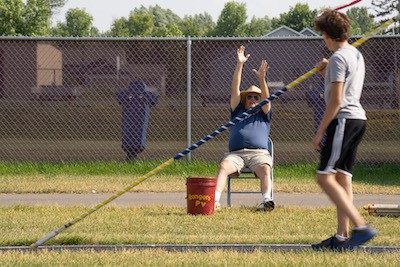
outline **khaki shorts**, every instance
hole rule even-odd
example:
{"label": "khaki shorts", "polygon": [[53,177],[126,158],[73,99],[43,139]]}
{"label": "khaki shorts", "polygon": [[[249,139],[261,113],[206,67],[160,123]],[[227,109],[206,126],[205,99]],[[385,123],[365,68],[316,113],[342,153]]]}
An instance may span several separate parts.
{"label": "khaki shorts", "polygon": [[253,172],[255,168],[262,164],[268,164],[272,168],[273,165],[272,158],[268,150],[264,149],[244,149],[225,153],[225,155],[222,161],[227,160],[231,161],[237,169],[239,175],[245,167],[249,167]]}

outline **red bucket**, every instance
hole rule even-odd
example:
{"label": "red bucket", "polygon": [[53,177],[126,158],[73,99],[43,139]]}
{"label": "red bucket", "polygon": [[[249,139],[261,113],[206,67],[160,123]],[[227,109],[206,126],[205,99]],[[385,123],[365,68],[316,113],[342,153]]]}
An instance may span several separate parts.
{"label": "red bucket", "polygon": [[193,178],[189,177],[186,182],[187,188],[187,213],[195,215],[210,215],[214,214],[215,189],[216,187],[216,178]]}

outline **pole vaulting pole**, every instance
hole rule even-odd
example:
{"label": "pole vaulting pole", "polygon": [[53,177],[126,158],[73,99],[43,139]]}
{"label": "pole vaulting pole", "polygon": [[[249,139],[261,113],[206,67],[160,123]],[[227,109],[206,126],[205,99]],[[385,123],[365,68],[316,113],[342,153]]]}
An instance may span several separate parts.
{"label": "pole vaulting pole", "polygon": [[[130,190],[142,182],[161,171],[176,161],[205,143],[238,122],[243,120],[253,115],[259,108],[278,97],[290,89],[296,86],[319,71],[318,67],[313,69],[306,73],[272,95],[267,99],[263,100],[259,104],[236,117],[199,141],[191,146],[187,148],[168,160],[141,177],[136,179],[130,184],[107,199],[81,214],[81,215],[74,218],[69,222],[36,242],[30,245],[30,249],[35,249],[73,225],[84,219],[88,216]],[[399,15],[394,18],[389,20],[374,30],[364,36],[352,44],[352,46],[357,47],[379,32],[386,28],[400,18]]]}
{"label": "pole vaulting pole", "polygon": [[338,10],[354,5],[362,1],[363,0],[356,0],[352,2],[338,7],[334,8],[334,10]]}
{"label": "pole vaulting pole", "polygon": [[396,217],[400,216],[400,204],[369,204],[365,206],[364,205],[364,210],[367,210],[369,215],[382,216],[389,216]]}

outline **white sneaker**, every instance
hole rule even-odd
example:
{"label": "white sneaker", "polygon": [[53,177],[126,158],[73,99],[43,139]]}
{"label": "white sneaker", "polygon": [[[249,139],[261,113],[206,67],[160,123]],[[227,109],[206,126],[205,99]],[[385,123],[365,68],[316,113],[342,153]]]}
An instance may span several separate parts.
{"label": "white sneaker", "polygon": [[214,211],[220,211],[221,209],[221,204],[219,202],[215,202],[214,205]]}
{"label": "white sneaker", "polygon": [[264,201],[256,206],[256,210],[259,211],[271,211],[275,208],[275,204],[274,201],[270,200],[266,200],[268,201]]}

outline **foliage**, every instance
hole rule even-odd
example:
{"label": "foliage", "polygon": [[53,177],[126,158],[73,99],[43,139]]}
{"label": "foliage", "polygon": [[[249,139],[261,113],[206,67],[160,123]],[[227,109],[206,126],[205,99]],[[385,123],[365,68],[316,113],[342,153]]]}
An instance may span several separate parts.
{"label": "foliage", "polygon": [[[131,11],[128,17],[122,17],[114,20],[110,29],[104,35],[118,37],[172,37],[191,36],[195,37],[208,36],[219,36],[223,37],[246,36],[255,37],[262,36],[274,29],[284,25],[301,32],[304,28],[313,28],[313,20],[317,14],[317,10],[310,10],[308,4],[297,3],[294,7],[290,7],[289,12],[280,14],[279,18],[270,18],[266,16],[262,18],[253,17],[247,24],[246,3],[231,1],[226,3],[216,23],[208,13],[186,16],[182,19],[171,10],[162,8],[158,5],[146,7],[142,6]],[[84,37],[101,35],[98,29],[92,26],[93,17],[85,11],[77,8],[68,10],[65,23],[58,22],[56,26],[51,28],[51,17],[57,9],[64,6],[67,0],[5,0],[0,2],[0,34],[12,36],[71,36]],[[352,34],[357,35],[363,34],[375,27],[372,16],[368,13],[366,8],[355,8],[350,9],[347,14],[352,20]],[[373,0],[377,18],[395,14],[399,8],[399,0]]]}
{"label": "foliage", "polygon": [[154,26],[154,16],[150,13],[146,11],[141,10],[137,10],[131,12],[128,19],[124,17],[114,20],[111,29],[111,35],[117,37],[125,37],[136,36],[138,37],[151,36]]}
{"label": "foliage", "polygon": [[[387,17],[392,17],[400,13],[400,1],[398,0],[372,0],[372,5],[375,6],[376,16],[376,17],[381,18],[381,22],[386,20]],[[397,21],[397,26],[394,26],[390,31],[394,33],[396,33],[394,32],[400,33],[400,23],[398,22]]]}
{"label": "foliage", "polygon": [[92,36],[98,34],[98,30],[96,31],[92,25],[93,21],[93,16],[86,12],[85,10],[77,8],[73,8],[68,10],[66,14],[66,23],[58,23],[56,27],[52,29],[53,36],[64,36],[83,37],[87,37]]}
{"label": "foliage", "polygon": [[263,18],[256,18],[254,15],[252,19],[249,24],[244,25],[243,31],[244,35],[244,36],[255,37],[259,37],[264,35],[272,30],[272,24],[270,19],[266,16]]}
{"label": "foliage", "polygon": [[377,12],[376,17],[384,17],[388,15],[389,15],[393,16],[399,12],[400,12],[400,2],[397,0],[372,0],[371,4],[376,7],[375,10]]}
{"label": "foliage", "polygon": [[204,33],[202,31],[199,25],[194,21],[193,17],[185,17],[182,21],[180,25],[181,30],[183,35],[186,36],[198,37],[203,36]]}
{"label": "foliage", "polygon": [[155,28],[152,35],[155,37],[161,37],[159,36],[166,37],[182,37],[183,35],[183,34],[178,25],[171,23],[170,24],[166,24],[165,26]]}
{"label": "foliage", "polygon": [[128,21],[125,17],[121,17],[123,18],[115,19],[111,27],[111,29],[109,33],[109,35],[116,37],[129,37],[130,35],[129,28],[127,27],[128,23]]}
{"label": "foliage", "polygon": [[124,17],[114,20],[110,32],[110,36],[121,37],[128,37],[132,36],[139,37],[147,37],[154,36],[161,37],[182,36],[183,34],[178,24],[182,21],[179,17],[169,9],[164,9],[157,5],[148,8],[141,6],[140,8],[136,8],[130,13],[129,18],[124,18]]}
{"label": "foliage", "polygon": [[90,34],[89,36],[93,37],[97,37],[102,35],[100,31],[97,27],[92,26],[90,29]]}
{"label": "foliage", "polygon": [[4,0],[0,2],[0,35],[7,36],[45,36],[49,34],[51,17],[57,8],[64,6],[67,0],[29,0],[25,1],[21,0]]}
{"label": "foliage", "polygon": [[185,16],[183,20],[181,21],[180,26],[182,32],[184,36],[189,36],[196,37],[207,36],[210,31],[214,28],[215,28],[215,23],[212,18],[211,15],[205,12],[204,14],[197,14],[193,16]]}
{"label": "foliage", "polygon": [[374,29],[377,25],[374,22],[373,15],[369,14],[367,8],[363,7],[361,8],[357,7],[353,7],[346,12],[347,16],[351,19],[351,31],[352,35],[361,35],[369,32]]}
{"label": "foliage", "polygon": [[243,35],[243,29],[247,18],[246,9],[246,3],[237,3],[232,1],[227,3],[226,3],[219,17],[215,28],[210,32],[210,36],[226,37],[241,36]]}
{"label": "foliage", "polygon": [[[148,8],[148,12],[154,15],[154,26],[159,27],[165,27],[170,24],[178,24],[181,20],[179,16],[169,9],[164,9],[159,6],[160,5],[154,5],[156,6],[151,6]],[[143,7],[142,5],[142,9],[146,9]]]}
{"label": "foliage", "polygon": [[272,19],[272,28],[277,28],[284,25],[293,29],[297,31],[301,31],[305,28],[309,28],[312,29],[314,25],[314,18],[317,16],[318,12],[316,9],[310,11],[309,5],[305,4],[297,3],[294,7],[290,7],[289,12],[280,14],[280,19],[275,19],[277,18]]}
{"label": "foliage", "polygon": [[129,32],[129,35],[134,36],[150,36],[152,33],[154,26],[154,15],[147,11],[142,9],[140,9],[132,12],[131,12],[128,20],[126,26]]}
{"label": "foliage", "polygon": [[[103,35],[118,37],[171,37],[192,36],[196,37],[209,36],[233,37],[242,36],[259,37],[280,26],[285,25],[295,30],[300,31],[306,27],[313,28],[313,19],[317,14],[317,10],[310,10],[308,4],[299,3],[290,8],[289,12],[280,14],[280,17],[271,19],[266,16],[262,18],[253,17],[250,22],[246,23],[247,16],[246,3],[231,1],[226,3],[216,23],[208,13],[186,16],[182,19],[171,10],[162,8],[158,5],[146,7],[142,6],[131,11],[128,17],[122,17],[114,20],[110,29]],[[80,9],[71,9],[67,12],[65,24],[60,22],[54,27],[50,29],[51,16],[58,8],[64,6],[67,0],[5,0],[0,2],[0,35],[41,36],[77,36],[81,37],[94,36],[100,36],[99,30],[92,26],[93,17],[85,11]],[[352,30],[353,34],[362,34],[374,27],[372,18],[364,8],[352,8],[347,13],[353,19]],[[398,7],[398,0],[373,0],[372,2],[377,8],[378,16],[383,16],[394,13]]]}

